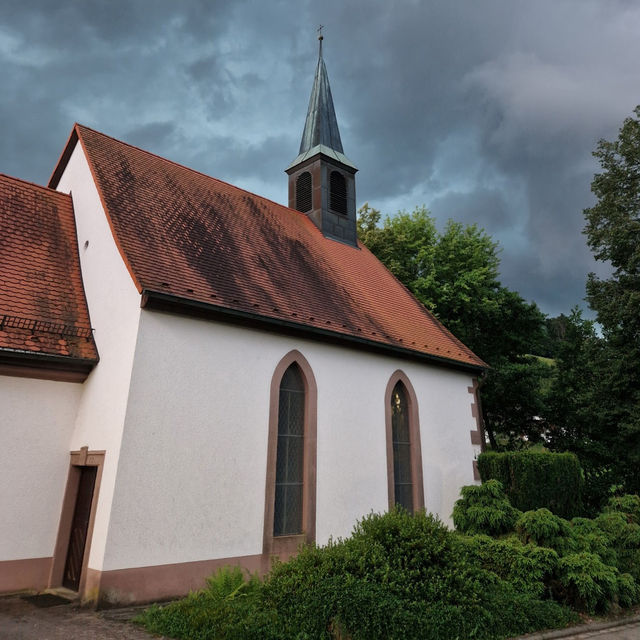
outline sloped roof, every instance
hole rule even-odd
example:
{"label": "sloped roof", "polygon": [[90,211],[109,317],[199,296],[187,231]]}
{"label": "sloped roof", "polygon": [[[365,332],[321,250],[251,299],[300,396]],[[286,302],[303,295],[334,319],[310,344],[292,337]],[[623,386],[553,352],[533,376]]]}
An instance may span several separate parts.
{"label": "sloped roof", "polygon": [[65,357],[97,362],[98,356],[92,333],[79,263],[74,214],[70,196],[51,189],[0,174],[0,303],[0,352],[7,353]]}
{"label": "sloped roof", "polygon": [[287,171],[320,153],[329,157],[356,171],[356,167],[344,154],[326,67],[322,55],[322,35],[319,39],[319,55],[306,118],[298,155],[292,163],[287,167]]}
{"label": "sloped roof", "polygon": [[326,67],[322,55],[322,39],[320,39],[318,60],[304,128],[300,146],[299,154],[303,154],[318,145],[323,145],[338,152],[343,153],[342,145]]}
{"label": "sloped roof", "polygon": [[117,244],[139,291],[147,296],[160,295],[235,314],[346,339],[473,368],[485,367],[484,363],[446,330],[362,244],[357,248],[325,238],[312,221],[303,214],[77,124],[49,184],[55,188],[78,139],[87,157]]}

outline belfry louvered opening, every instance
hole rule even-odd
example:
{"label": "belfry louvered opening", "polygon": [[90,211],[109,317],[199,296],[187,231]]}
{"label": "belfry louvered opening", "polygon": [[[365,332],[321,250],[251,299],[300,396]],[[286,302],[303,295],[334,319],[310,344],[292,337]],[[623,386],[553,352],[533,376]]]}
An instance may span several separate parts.
{"label": "belfry louvered opening", "polygon": [[346,179],[339,171],[332,171],[330,175],[330,207],[334,212],[346,215],[347,213],[347,196]]}
{"label": "belfry louvered opening", "polygon": [[296,209],[301,212],[305,213],[311,210],[312,206],[312,177],[310,173],[305,171],[299,175],[296,181]]}

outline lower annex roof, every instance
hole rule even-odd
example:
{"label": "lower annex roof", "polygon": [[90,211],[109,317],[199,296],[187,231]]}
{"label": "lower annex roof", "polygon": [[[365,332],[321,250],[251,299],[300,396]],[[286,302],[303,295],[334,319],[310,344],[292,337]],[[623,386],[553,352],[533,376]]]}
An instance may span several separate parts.
{"label": "lower annex roof", "polygon": [[97,363],[98,356],[92,332],[84,291],[78,255],[74,214],[71,197],[48,188],[0,174],[0,265],[0,353],[3,361],[13,362],[27,358],[34,363],[48,359],[62,365],[66,359]]}

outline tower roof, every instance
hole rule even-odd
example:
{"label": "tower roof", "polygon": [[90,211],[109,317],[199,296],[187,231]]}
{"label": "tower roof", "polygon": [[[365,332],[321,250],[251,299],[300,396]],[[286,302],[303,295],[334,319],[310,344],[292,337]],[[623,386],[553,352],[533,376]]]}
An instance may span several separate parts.
{"label": "tower roof", "polygon": [[322,35],[319,39],[319,53],[316,71],[298,156],[291,164],[289,168],[318,153],[323,153],[355,170],[355,165],[344,155],[328,77],[327,71],[322,55]]}

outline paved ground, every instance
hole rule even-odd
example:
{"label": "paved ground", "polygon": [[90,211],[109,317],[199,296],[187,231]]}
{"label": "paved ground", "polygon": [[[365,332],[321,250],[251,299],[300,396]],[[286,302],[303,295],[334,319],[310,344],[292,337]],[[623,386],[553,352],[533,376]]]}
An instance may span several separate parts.
{"label": "paved ground", "polygon": [[575,640],[580,640],[590,638],[597,638],[600,640],[640,640],[640,622],[615,628],[604,629],[597,631],[589,632],[571,636],[569,637]]}
{"label": "paved ground", "polygon": [[604,622],[597,622],[567,629],[537,633],[527,635],[515,640],[584,640],[594,638],[601,640],[640,640],[640,615],[633,615],[628,618]]}
{"label": "paved ground", "polygon": [[107,613],[106,617],[102,613],[76,607],[69,604],[44,608],[40,608],[17,597],[1,597],[0,602],[0,640],[152,640],[159,637],[152,635],[111,613]]}
{"label": "paved ground", "polygon": [[[130,610],[99,612],[78,608],[69,604],[44,608],[39,608],[15,595],[10,597],[0,597],[0,640],[152,640],[160,637],[151,635],[128,621],[135,613]],[[640,640],[640,615],[636,615],[626,621],[613,627],[604,625],[612,623],[598,623],[565,630],[532,634],[524,637],[528,640],[549,640],[563,638],[567,640],[584,640],[594,638],[598,640]]]}

